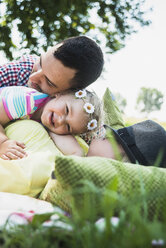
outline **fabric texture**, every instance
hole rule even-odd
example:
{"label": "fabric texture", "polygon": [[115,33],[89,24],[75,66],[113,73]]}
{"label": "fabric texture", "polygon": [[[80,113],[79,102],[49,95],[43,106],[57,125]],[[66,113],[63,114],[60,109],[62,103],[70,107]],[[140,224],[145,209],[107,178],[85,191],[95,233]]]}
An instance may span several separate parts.
{"label": "fabric texture", "polygon": [[48,180],[54,167],[54,159],[53,155],[48,151],[43,152],[39,152],[33,153],[28,155],[28,157],[18,160],[6,160],[0,159],[0,191],[3,192],[7,192],[21,194],[30,196],[35,197],[37,197],[40,192],[42,191]]}
{"label": "fabric texture", "polygon": [[[142,190],[143,188],[145,193],[149,192],[151,196],[148,201],[148,208],[149,216],[152,216],[159,209],[161,217],[164,212],[162,207],[166,206],[166,197],[161,194],[162,189],[166,188],[166,170],[162,168],[152,167],[147,167],[139,165],[135,165],[128,163],[124,163],[110,159],[105,158],[101,157],[91,157],[61,156],[57,156],[55,162],[55,176],[58,183],[53,179],[47,184],[41,196],[41,199],[48,200],[53,203],[59,205],[63,209],[71,213],[71,202],[72,202],[67,193],[70,190],[74,190],[77,186],[82,180],[88,180],[94,183],[97,187],[104,188],[114,180],[117,178],[118,186],[118,193],[127,200],[130,201],[133,196],[138,197],[142,195]],[[79,199],[78,201],[81,205],[81,198],[79,193]],[[116,208],[121,207],[119,202]]]}
{"label": "fabric texture", "polygon": [[28,154],[28,156],[22,159],[18,160],[6,160],[0,159],[0,191],[27,195],[30,196],[37,197],[38,195],[43,189],[51,175],[52,171],[54,168],[56,155],[61,155],[61,152],[57,148],[42,125],[37,122],[30,120],[19,120],[7,126],[5,130],[8,137],[11,139],[24,142],[26,146],[25,150]]}
{"label": "fabric texture", "polygon": [[80,137],[88,144],[86,145],[90,145],[90,143],[91,143],[93,139],[100,138],[104,138],[105,136],[105,129],[103,125],[102,125],[98,128],[97,129],[97,130],[93,132],[87,132],[83,134],[80,134]]}
{"label": "fabric texture", "polygon": [[119,109],[115,98],[111,92],[109,88],[107,88],[103,96],[102,102],[103,101],[104,119],[104,124],[108,125],[115,129],[117,129],[125,127],[125,125],[121,111]]}
{"label": "fabric texture", "polygon": [[27,56],[22,56],[19,60],[11,62],[8,63],[0,66],[0,87],[13,86],[27,86],[27,84],[29,77],[32,72],[32,71],[34,64],[39,57],[38,57],[35,55],[25,55]]}
{"label": "fabric texture", "polygon": [[6,87],[0,88],[0,99],[3,103],[4,108],[10,120],[19,119],[27,119],[31,118],[31,115],[47,102],[49,100],[49,96],[47,94],[41,93],[37,91],[34,89],[22,86],[13,86],[11,87]]}
{"label": "fabric texture", "polygon": [[[21,194],[30,196],[34,197],[38,197],[38,195],[44,188],[48,181],[51,177],[51,174],[54,169],[55,165],[55,157],[62,154],[56,146],[52,140],[43,126],[39,123],[35,121],[31,120],[19,120],[10,124],[5,128],[6,134],[9,138],[17,141],[24,142],[26,146],[25,150],[28,154],[28,157],[18,160],[6,160],[0,159],[0,191],[5,192]],[[84,149],[85,153],[87,152],[87,145],[80,137],[76,137],[81,147]]]}

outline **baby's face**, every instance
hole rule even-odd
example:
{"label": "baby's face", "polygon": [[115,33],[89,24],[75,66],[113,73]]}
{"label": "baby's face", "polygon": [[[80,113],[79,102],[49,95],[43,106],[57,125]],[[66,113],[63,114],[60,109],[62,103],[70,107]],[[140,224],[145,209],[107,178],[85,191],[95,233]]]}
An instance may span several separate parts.
{"label": "baby's face", "polygon": [[70,94],[58,94],[56,97],[51,100],[44,106],[43,111],[41,117],[41,121],[45,127],[46,127],[51,131],[57,134],[77,134],[84,133],[86,130],[87,124],[89,120],[89,116],[87,114],[83,109],[84,103],[82,99],[76,99],[74,95]]}

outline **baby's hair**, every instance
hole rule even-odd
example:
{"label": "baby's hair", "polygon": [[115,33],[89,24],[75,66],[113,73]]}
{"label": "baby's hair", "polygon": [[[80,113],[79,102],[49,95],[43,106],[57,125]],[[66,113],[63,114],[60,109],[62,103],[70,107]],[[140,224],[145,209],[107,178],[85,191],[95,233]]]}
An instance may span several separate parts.
{"label": "baby's hair", "polygon": [[[85,110],[86,115],[87,113],[88,121],[86,131],[85,130],[83,134],[82,132],[82,135],[89,134],[93,136],[96,132],[103,124],[103,111],[102,102],[95,92],[86,89],[80,90],[72,90],[71,89],[61,92],[61,94],[70,94],[74,96],[79,100],[83,100],[83,101],[85,104],[88,103],[92,105],[93,105],[94,109],[93,113],[89,113]],[[92,129],[93,130],[88,129],[88,123],[91,123],[89,122],[96,119],[97,123],[96,127]],[[84,95],[84,91],[86,92],[86,96],[80,96],[77,97],[77,94],[80,94],[78,93],[83,92],[83,95]]]}
{"label": "baby's hair", "polygon": [[93,130],[92,131],[88,130],[86,131],[89,132],[95,132],[97,128],[101,126],[102,120],[102,105],[101,101],[95,92],[93,91],[86,90],[87,95],[85,101],[86,102],[87,102],[91,103],[94,107],[94,111],[91,115],[90,119],[94,119],[97,120],[97,127]]}
{"label": "baby's hair", "polygon": [[103,113],[102,112],[102,104],[100,99],[94,91],[90,91],[86,89],[81,90],[77,91],[69,90],[64,93],[69,93],[73,95],[74,95],[79,99],[79,97],[76,96],[79,92],[86,92],[86,96],[84,97],[85,96],[80,97],[80,99],[81,100],[83,100],[85,104],[88,103],[93,105],[94,109],[93,113],[89,113],[85,110],[86,115],[87,113],[88,118],[88,122],[87,124],[91,122],[89,121],[96,120],[97,122],[97,126],[93,129],[92,130],[88,129],[88,127],[87,125],[86,133],[95,133],[96,130],[101,126],[102,122]]}

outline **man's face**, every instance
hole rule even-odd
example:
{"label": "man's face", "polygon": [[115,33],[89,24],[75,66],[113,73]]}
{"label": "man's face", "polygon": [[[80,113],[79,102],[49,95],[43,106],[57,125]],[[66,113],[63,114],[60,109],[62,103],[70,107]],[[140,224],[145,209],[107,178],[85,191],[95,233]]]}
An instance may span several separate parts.
{"label": "man's face", "polygon": [[33,71],[29,78],[28,85],[28,86],[46,94],[53,95],[58,92],[64,91],[68,89],[70,89],[71,85],[70,84],[70,80],[75,76],[76,70],[68,67],[66,67],[62,64],[60,60],[56,59],[53,54],[54,51],[62,44],[58,44],[58,45],[48,50],[47,52],[40,56],[40,60],[39,60],[34,64]]}

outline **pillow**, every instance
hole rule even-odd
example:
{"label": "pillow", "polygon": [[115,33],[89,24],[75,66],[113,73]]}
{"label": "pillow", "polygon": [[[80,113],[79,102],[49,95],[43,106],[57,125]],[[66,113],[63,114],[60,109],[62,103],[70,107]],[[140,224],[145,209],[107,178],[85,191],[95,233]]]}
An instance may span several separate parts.
{"label": "pillow", "polygon": [[[66,211],[71,212],[72,197],[67,194],[67,192],[76,189],[79,182],[82,182],[82,180],[87,180],[94,183],[98,187],[101,189],[105,189],[110,183],[117,179],[118,184],[117,189],[118,193],[129,201],[133,195],[138,198],[142,193],[142,189],[144,189],[144,192],[149,192],[154,195],[150,198],[148,203],[149,209],[149,214],[154,213],[156,206],[166,206],[166,199],[165,194],[161,196],[158,192],[166,188],[166,170],[162,168],[151,167],[147,167],[139,165],[135,165],[128,163],[124,163],[110,159],[101,157],[92,157],[62,156],[57,156],[55,162],[55,168],[54,172],[56,180],[53,179],[49,181],[42,193],[40,197],[41,199],[50,201],[54,204],[56,204]],[[79,199],[77,202],[81,203],[81,199],[79,194]],[[73,195],[75,198],[76,196],[74,193]]]}
{"label": "pillow", "polygon": [[[19,160],[4,160],[0,158],[0,191],[28,195],[28,196],[37,197],[38,195],[43,189],[50,177],[51,173],[54,169],[56,155],[62,155],[52,140],[43,126],[39,123],[35,121],[31,120],[19,120],[10,124],[5,128],[6,134],[10,139],[18,140],[19,141],[24,142],[26,146],[25,150],[27,151],[28,155],[27,157]],[[85,154],[87,151],[87,145],[80,137],[76,137],[77,141],[84,150]]]}
{"label": "pillow", "polygon": [[102,98],[103,103],[104,119],[104,124],[108,125],[115,129],[117,129],[125,127],[125,126],[121,111],[120,111],[113,95],[109,89],[110,88],[107,88],[103,96],[103,100]]}
{"label": "pillow", "polygon": [[8,125],[5,129],[6,135],[11,139],[24,142],[26,146],[25,150],[29,153],[41,152],[50,151],[53,155],[61,154],[61,153],[57,148],[44,127],[39,123],[35,121],[31,120],[18,120]]}
{"label": "pillow", "polygon": [[22,159],[18,160],[4,160],[0,158],[0,191],[20,194],[24,194],[35,197],[41,192],[50,177],[51,173],[54,168],[55,160],[55,155],[61,155],[61,153],[56,147],[53,141],[52,141],[44,127],[39,123],[35,121],[31,120],[19,120],[7,126],[5,130],[8,137],[15,140],[21,141],[25,143],[28,156]]}
{"label": "pillow", "polygon": [[55,157],[50,151],[46,151],[44,152],[38,152],[29,154],[27,157],[19,160],[6,160],[0,159],[0,191],[3,192],[22,194],[30,196],[35,197],[40,193],[46,184],[49,178],[54,167],[54,163]]}

